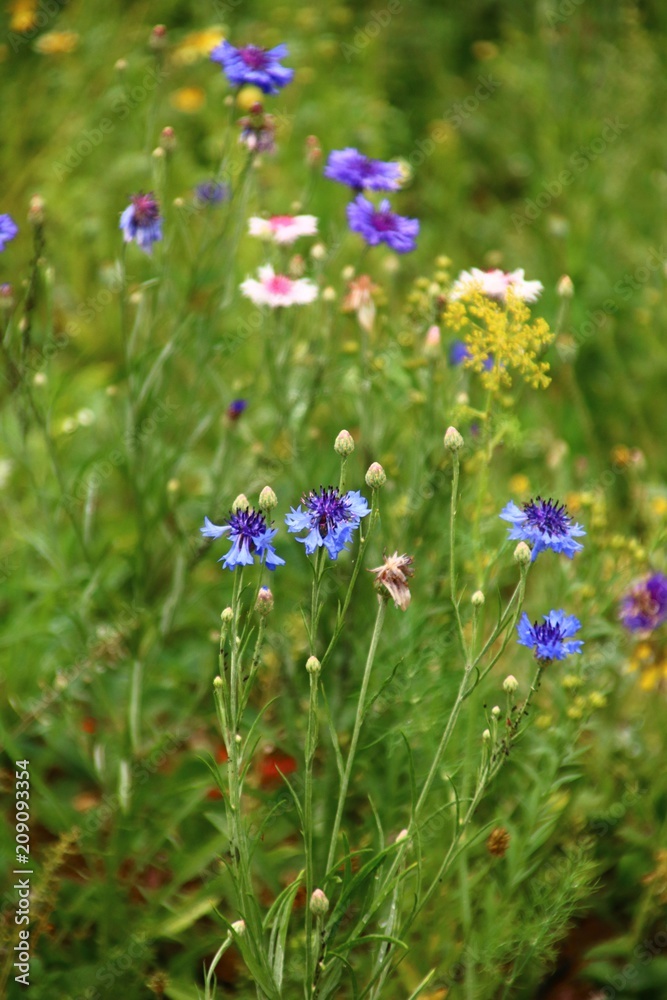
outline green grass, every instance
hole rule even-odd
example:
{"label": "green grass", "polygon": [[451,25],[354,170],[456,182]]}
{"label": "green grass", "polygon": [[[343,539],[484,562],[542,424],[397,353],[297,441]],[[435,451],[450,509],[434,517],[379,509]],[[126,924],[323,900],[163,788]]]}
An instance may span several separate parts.
{"label": "green grass", "polygon": [[[477,632],[489,636],[519,577],[498,511],[509,500],[542,494],[566,499],[588,531],[584,551],[571,563],[547,552],[530,571],[525,608],[532,620],[560,606],[582,618],[585,656],[549,667],[520,737],[466,828],[462,850],[409,933],[407,951],[377,996],[408,997],[433,970],[422,996],[537,998],[574,920],[591,958],[583,983],[643,1000],[665,991],[661,882],[645,882],[665,842],[667,787],[662,773],[664,688],[646,691],[628,669],[637,642],[617,624],[616,601],[632,579],[665,566],[665,259],[665,14],[659,4],[475,4],[449,11],[425,2],[390,6],[159,5],[168,47],[155,54],[147,43],[156,13],[149,4],[84,5],[73,0],[36,32],[20,35],[4,17],[2,200],[21,232],[0,256],[0,281],[11,283],[16,306],[3,312],[2,462],[4,531],[0,540],[3,786],[7,802],[0,851],[6,872],[14,866],[14,761],[30,759],[33,875],[31,998],[160,995],[159,973],[172,1000],[204,996],[204,971],[242,910],[230,877],[226,767],[213,699],[221,610],[231,603],[234,577],[217,563],[225,543],[201,544],[203,516],[219,523],[239,492],[254,502],[267,482],[277,493],[277,550],[288,563],[268,579],[276,598],[243,726],[258,738],[245,783],[245,819],[257,835],[250,877],[263,914],[305,866],[301,824],[281,770],[303,800],[309,691],[306,658],[326,651],[355,562],[356,547],[326,569],[320,625],[312,650],[307,631],[312,575],[303,550],[284,530],[283,517],[312,487],[338,482],[340,463],[332,444],[343,427],[356,437],[346,485],[371,497],[363,479],[370,462],[381,461],[388,479],[343,631],[322,673],[313,817],[315,885],[322,881],[339,786],[331,728],[347,753],[377,601],[367,569],[395,550],[415,556],[411,606],[404,615],[389,603],[342,825],[351,852],[364,852],[327,886],[343,952],[378,883],[355,875],[405,828],[455,701],[464,664],[451,597],[449,515],[453,463],[441,440],[450,423],[464,435],[456,550],[463,630],[470,642],[473,590],[486,593]],[[447,364],[448,331],[430,283],[448,284],[438,255],[450,257],[449,277],[470,266],[524,269],[546,287],[534,309],[558,334],[546,354],[554,381],[545,391],[514,385],[487,403],[478,375]],[[173,51],[190,31],[218,23],[232,41],[287,42],[297,79],[265,105],[279,117],[278,152],[247,170],[224,75],[205,58],[179,66]],[[419,877],[428,885],[456,833],[457,800],[472,796],[484,760],[482,738],[509,672],[528,690],[532,657],[514,642],[465,704],[422,820]],[[397,258],[381,249],[366,253],[344,220],[348,193],[305,162],[310,134],[325,152],[349,145],[409,164],[411,178],[391,200],[401,213],[422,220],[417,252]],[[336,295],[281,315],[258,313],[237,286],[274,252],[246,236],[247,215],[289,212],[295,202],[318,217],[325,259],[304,258],[307,274]],[[150,259],[131,245],[122,253],[118,216],[138,189],[157,191],[166,234]],[[367,337],[343,304],[346,267],[370,274],[378,287],[376,329]],[[284,998],[303,997],[305,910],[298,890],[286,939]],[[15,894],[10,874],[2,898],[0,983],[14,997]],[[218,964],[218,996],[256,996],[236,945]],[[195,209],[191,189],[217,172],[222,160],[235,197],[220,209]],[[73,52],[43,55],[34,43],[52,29],[79,33]],[[360,943],[347,954],[362,993],[378,943]],[[44,248],[25,217],[35,192],[45,200]],[[397,913],[409,917],[419,875],[406,867]],[[204,104],[189,114],[172,103],[182,87],[200,87]],[[508,852],[496,859],[484,844],[498,825],[511,834]],[[442,325],[442,353],[430,360],[422,348],[427,328]],[[166,158],[152,155],[166,125],[174,127],[178,148]],[[352,997],[354,976],[346,971],[329,995]],[[225,416],[232,399],[250,401],[237,423]],[[572,301],[556,294],[563,273],[575,283]],[[663,662],[664,634],[651,635],[652,656]]]}

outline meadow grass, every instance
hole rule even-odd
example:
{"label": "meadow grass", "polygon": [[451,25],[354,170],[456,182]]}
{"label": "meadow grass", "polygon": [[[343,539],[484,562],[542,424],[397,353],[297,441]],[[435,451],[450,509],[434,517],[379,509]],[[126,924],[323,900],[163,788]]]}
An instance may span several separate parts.
{"label": "meadow grass", "polygon": [[[15,761],[30,761],[31,998],[170,997],[556,998],[568,962],[581,997],[667,997],[664,737],[664,627],[658,611],[643,631],[619,623],[618,603],[634,582],[665,569],[665,249],[664,12],[659,4],[601,3],[472,4],[452,11],[435,4],[277,6],[256,2],[158,6],[167,33],[154,30],[155,5],[10,4],[0,56],[4,119],[1,207],[20,227],[0,256],[3,387],[1,472],[6,530],[0,540],[3,787],[8,807],[0,841],[3,863],[0,992],[21,996],[15,968]],[[330,151],[351,146],[401,165],[402,187],[389,195],[395,211],[421,222],[414,253],[369,246],[347,226],[350,191],[322,175]],[[369,506],[335,560],[321,547],[309,558],[284,517],[322,486],[360,492]],[[586,532],[575,558],[547,550],[529,564],[500,513],[539,496],[561,501]],[[208,54],[224,34],[233,44],[287,45],[295,79],[275,96],[233,89]],[[201,536],[200,527],[259,504],[264,487],[263,509],[281,566],[222,567],[230,540]],[[549,663],[515,641],[522,611],[535,623],[556,608],[578,617],[583,653]],[[452,296],[458,273],[471,268],[517,270],[545,285],[537,302]],[[265,263],[317,286],[313,303],[279,310],[256,306],[239,289]],[[154,192],[163,222],[151,256],[122,238],[119,217],[138,191]],[[316,215],[319,233],[285,249],[248,236],[249,216]],[[260,97],[275,126],[276,153],[256,155],[238,142],[239,125]],[[405,553],[409,607],[367,571]],[[195,197],[194,186],[212,179],[226,186],[219,205]],[[471,354],[466,364],[451,364],[451,344],[463,337]]]}

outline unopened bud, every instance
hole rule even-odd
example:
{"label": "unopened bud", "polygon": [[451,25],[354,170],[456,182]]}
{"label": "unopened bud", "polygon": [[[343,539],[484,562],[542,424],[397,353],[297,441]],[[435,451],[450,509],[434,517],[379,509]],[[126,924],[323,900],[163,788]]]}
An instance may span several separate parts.
{"label": "unopened bud", "polygon": [[232,923],[231,926],[232,931],[238,936],[244,936],[246,929],[246,925],[244,920],[240,919]]}
{"label": "unopened bud", "polygon": [[45,207],[45,200],[39,195],[35,193],[30,200],[28,214],[28,219],[29,223],[35,226],[42,225],[44,221]]}
{"label": "unopened bud", "polygon": [[161,146],[157,146],[152,152],[152,157],[157,160],[164,158],[165,154],[165,149]]}
{"label": "unopened bud", "polygon": [[489,729],[485,729],[482,734],[482,740],[486,743],[490,741],[491,739],[491,733]]}
{"label": "unopened bud", "polygon": [[444,447],[453,452],[457,452],[464,446],[464,442],[463,438],[459,432],[455,427],[450,426],[447,430],[444,436]]}
{"label": "unopened bud", "polygon": [[231,607],[226,607],[221,614],[221,621],[225,624],[230,624],[233,620],[233,611]]}
{"label": "unopened bud", "polygon": [[222,688],[223,684],[222,678],[218,675],[214,679],[213,683],[214,689],[218,689],[218,690]]}
{"label": "unopened bud", "polygon": [[557,284],[557,294],[563,298],[572,298],[574,291],[574,287],[571,278],[567,275],[563,275],[559,280]]}
{"label": "unopened bud", "polygon": [[166,26],[162,24],[158,24],[153,28],[149,37],[149,47],[154,51],[159,51],[165,48],[167,41],[167,30]]}
{"label": "unopened bud", "polygon": [[321,670],[321,664],[319,659],[314,656],[310,656],[306,662],[306,669],[309,674],[319,674]]}
{"label": "unopened bud", "polygon": [[338,455],[345,457],[349,456],[354,451],[355,447],[354,441],[352,435],[346,430],[344,429],[340,431],[335,440],[334,449]]}
{"label": "unopened bud", "polygon": [[485,602],[485,596],[481,590],[477,590],[472,594],[471,601],[473,607],[481,607]]}
{"label": "unopened bud", "polygon": [[365,481],[368,486],[373,489],[378,489],[383,487],[386,482],[386,474],[382,466],[378,463],[374,461],[369,467],[366,473]]}
{"label": "unopened bud", "polygon": [[515,548],[513,555],[514,561],[521,566],[526,566],[530,564],[532,556],[531,549],[524,541],[520,541]]}
{"label": "unopened bud", "polygon": [[127,60],[123,58],[119,58],[114,65],[115,70],[119,73],[123,73],[127,70],[128,64]]}
{"label": "unopened bud", "polygon": [[160,136],[160,145],[165,152],[170,153],[176,150],[177,142],[174,130],[172,126],[167,126],[162,129]]}
{"label": "unopened bud", "polygon": [[324,288],[322,295],[322,299],[327,302],[334,302],[337,298],[335,289],[331,285]]}
{"label": "unopened bud", "polygon": [[309,167],[316,167],[320,162],[322,158],[322,152],[319,140],[315,135],[309,135],[306,139],[306,162]]}
{"label": "unopened bud", "polygon": [[329,908],[329,900],[323,891],[318,888],[313,891],[310,900],[309,907],[312,914],[318,916],[324,916],[327,912]]}
{"label": "unopened bud", "polygon": [[290,258],[288,265],[288,273],[293,278],[299,278],[303,276],[305,272],[305,262],[303,256],[300,254],[295,254]]}
{"label": "unopened bud", "polygon": [[408,837],[408,830],[405,828],[398,833],[394,842],[399,843],[405,841]]}
{"label": "unopened bud", "polygon": [[259,507],[262,512],[268,512],[274,509],[278,503],[277,497],[272,488],[267,485],[262,490],[259,495]]}
{"label": "unopened bud", "polygon": [[433,324],[427,331],[424,343],[424,351],[427,356],[432,358],[438,356],[440,352],[441,338],[441,334],[439,326]]}
{"label": "unopened bud", "polygon": [[491,712],[492,716],[496,719],[500,717],[501,713],[501,708],[497,705],[492,708]]}
{"label": "unopened bud", "polygon": [[310,250],[310,256],[315,260],[319,261],[323,260],[326,256],[327,251],[325,246],[322,242],[318,242],[313,245]]}
{"label": "unopened bud", "polygon": [[236,513],[239,511],[247,511],[249,508],[249,502],[245,494],[242,493],[237,496],[232,505],[232,513]]}
{"label": "unopened bud", "polygon": [[258,594],[255,607],[260,615],[265,616],[269,614],[273,610],[274,604],[274,598],[272,592],[268,586],[262,586],[259,591]]}
{"label": "unopened bud", "polygon": [[508,693],[512,694],[516,692],[519,686],[519,684],[515,676],[510,674],[505,679],[502,686],[504,691]]}

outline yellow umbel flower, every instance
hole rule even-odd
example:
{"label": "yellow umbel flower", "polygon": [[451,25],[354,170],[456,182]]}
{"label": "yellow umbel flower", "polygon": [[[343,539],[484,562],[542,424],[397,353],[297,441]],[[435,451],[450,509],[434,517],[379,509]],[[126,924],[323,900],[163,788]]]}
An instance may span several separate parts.
{"label": "yellow umbel flower", "polygon": [[464,362],[465,366],[479,373],[484,387],[496,393],[503,386],[511,387],[512,381],[510,371],[515,370],[532,388],[546,388],[550,382],[548,363],[538,359],[538,354],[553,341],[554,335],[544,319],[539,318],[531,322],[531,313],[527,304],[508,288],[504,302],[500,302],[472,287],[465,295],[449,302],[443,318],[454,331],[462,333],[470,356]]}

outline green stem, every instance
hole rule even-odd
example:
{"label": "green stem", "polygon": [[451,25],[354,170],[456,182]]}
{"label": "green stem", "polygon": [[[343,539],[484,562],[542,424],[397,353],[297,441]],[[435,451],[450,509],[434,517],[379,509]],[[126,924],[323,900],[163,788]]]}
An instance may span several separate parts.
{"label": "green stem", "polygon": [[318,738],[318,691],[319,669],[309,671],[310,685],[310,694],[305,757],[304,839],[306,868],[306,905],[305,909],[306,929],[306,985],[308,989],[313,982],[314,972],[313,936],[313,919],[309,904],[314,890],[313,825],[313,766]]}
{"label": "green stem", "polygon": [[384,597],[379,597],[378,609],[365,667],[357,708],[353,732],[344,773],[341,782],[326,867],[328,873],[334,862],[337,842],[351,774],[362,724],[365,716],[366,698],[373,664],[386,613],[387,601]]}

